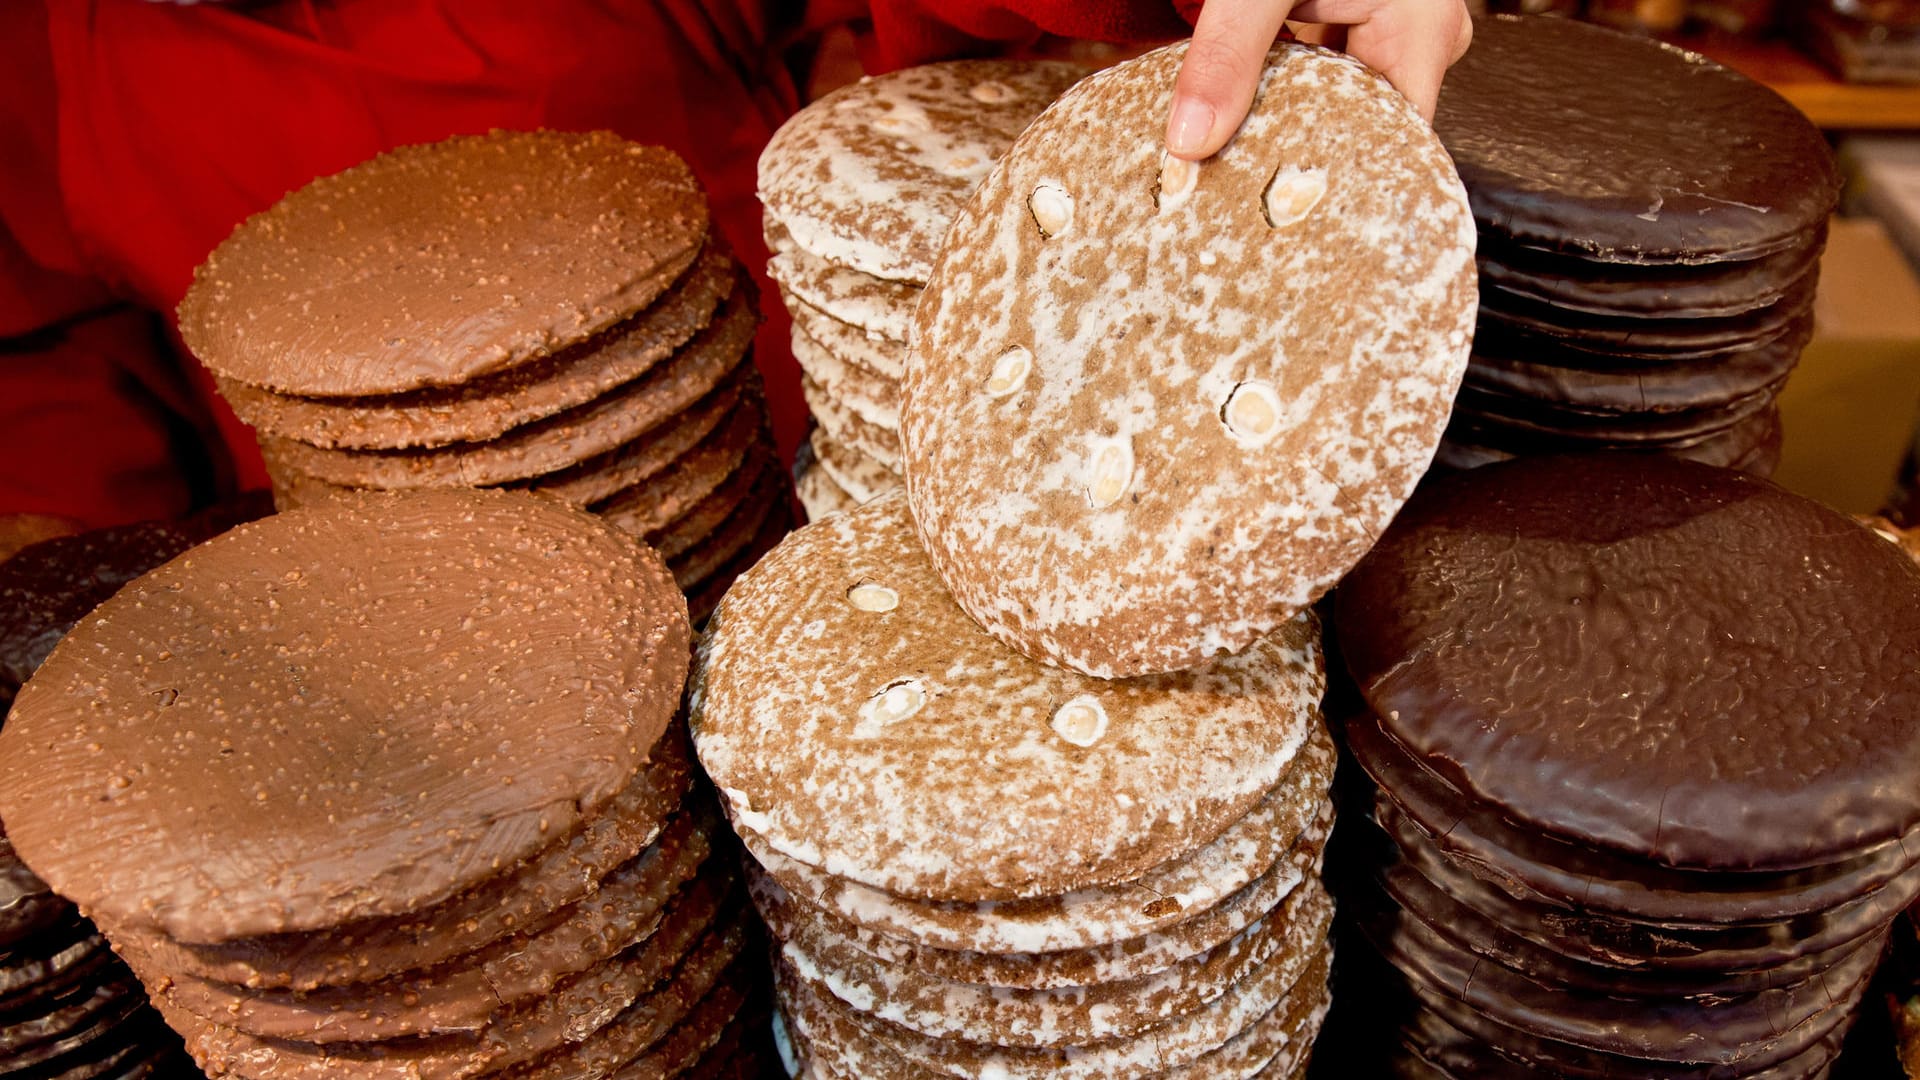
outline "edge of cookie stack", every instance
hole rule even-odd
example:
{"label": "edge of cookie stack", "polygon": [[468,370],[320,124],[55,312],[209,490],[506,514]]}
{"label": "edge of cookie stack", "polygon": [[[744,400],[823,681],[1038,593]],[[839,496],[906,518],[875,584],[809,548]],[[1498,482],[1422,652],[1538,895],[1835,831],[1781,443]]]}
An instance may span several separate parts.
{"label": "edge of cookie stack", "polygon": [[1498,16],[1477,20],[1473,47],[1449,75],[1433,126],[1461,167],[1480,232],[1480,314],[1472,361],[1438,462],[1463,469],[1518,455],[1598,449],[1649,450],[1768,476],[1779,459],[1781,430],[1775,401],[1812,333],[1812,305],[1827,226],[1841,187],[1823,136],[1798,110],[1767,88],[1695,54],[1639,37],[1562,18]]}
{"label": "edge of cookie stack", "polygon": [[[602,522],[550,501],[506,493],[445,490],[340,497],[242,526],[133,583],[81,623],[21,692],[0,744],[0,798],[25,860],[94,917],[208,1074],[252,1080],[665,1077],[749,1068],[767,1029],[764,956],[725,829],[695,772],[679,707],[690,650],[684,603],[661,559]],[[69,827],[83,808],[94,827]]]}
{"label": "edge of cookie stack", "polygon": [[993,641],[953,603],[915,539],[902,492],[799,530],[728,593],[702,642],[689,706],[697,749],[750,856],[751,895],[777,941],[776,986],[789,1045],[814,1080],[987,1075],[1040,1078],[1157,1075],[1220,1078],[1301,1076],[1326,1006],[1332,902],[1318,881],[1321,851],[1333,821],[1329,791],[1336,752],[1318,711],[1324,680],[1316,620],[1306,615],[1239,657],[1178,676],[1108,682],[1042,666]]}
{"label": "edge of cookie stack", "polygon": [[858,505],[900,485],[899,409],[914,310],[954,214],[1022,129],[1086,71],[1085,67],[1057,61],[966,60],[920,66],[860,81],[824,96],[800,111],[778,130],[760,157],[758,183],[771,259],[768,268],[792,316],[792,346],[804,374],[803,391],[816,425],[794,466],[795,483],[811,520]]}
{"label": "edge of cookie stack", "polygon": [[762,386],[749,351],[758,320],[753,285],[710,229],[706,199],[685,163],[665,149],[634,145],[608,133],[498,132],[397,149],[302,188],[239,226],[203,263],[179,311],[182,334],[241,419],[257,429],[280,506],[292,506],[339,490],[490,486],[539,491],[603,516],[662,552],[701,619],[730,581],[791,527],[788,481],[771,443]]}
{"label": "edge of cookie stack", "polygon": [[[1920,580],[1907,557],[1831,510],[1739,472],[1656,457],[1593,454],[1497,465],[1444,479],[1419,494],[1337,596],[1340,646],[1365,702],[1344,726],[1350,754],[1370,778],[1345,805],[1333,865],[1343,924],[1339,1029],[1357,1070],[1389,1059],[1395,1076],[1825,1077],[1847,1038],[1896,919],[1920,894],[1920,780],[1913,656],[1920,656]],[[1840,624],[1874,646],[1860,650],[1804,628]]]}

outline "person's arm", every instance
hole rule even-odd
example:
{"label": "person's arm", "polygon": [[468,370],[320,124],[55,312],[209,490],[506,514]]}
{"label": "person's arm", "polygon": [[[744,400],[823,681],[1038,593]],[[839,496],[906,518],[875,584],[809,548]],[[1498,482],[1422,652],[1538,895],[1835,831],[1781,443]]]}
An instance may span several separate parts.
{"label": "person's arm", "polygon": [[1467,50],[1473,29],[1463,0],[1223,0],[1207,0],[1199,13],[1189,51],[1177,81],[1167,131],[1168,149],[1176,156],[1198,161],[1218,151],[1239,127],[1249,109],[1266,54],[1287,19],[1324,25],[1329,32],[1321,36],[1331,45],[1343,37],[1345,51],[1383,74],[1428,120],[1432,118],[1445,70]]}

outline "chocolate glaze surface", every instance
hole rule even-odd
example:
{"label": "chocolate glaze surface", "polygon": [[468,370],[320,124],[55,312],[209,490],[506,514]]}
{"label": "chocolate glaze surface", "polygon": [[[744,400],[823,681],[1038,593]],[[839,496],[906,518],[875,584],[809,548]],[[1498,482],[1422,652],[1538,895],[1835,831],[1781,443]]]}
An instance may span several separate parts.
{"label": "chocolate glaze surface", "polygon": [[1337,594],[1337,628],[1350,672],[1385,729],[1420,762],[1463,793],[1526,827],[1670,866],[1730,870],[1785,869],[1822,864],[1901,836],[1920,824],[1920,571],[1897,550],[1841,514],[1742,474],[1645,454],[1527,459],[1436,479],[1417,495]]}
{"label": "chocolate glaze surface", "polygon": [[502,492],[443,491],[342,497],[240,528],[138,581],[80,623],[22,692],[0,741],[0,806],[21,859],[84,909],[114,923],[156,929],[182,942],[213,943],[419,910],[469,888],[567,835],[635,779],[677,708],[690,645],[683,601],[660,559],[598,520],[546,500]]}
{"label": "chocolate glaze surface", "polygon": [[555,351],[616,324],[649,304],[693,262],[708,229],[706,200],[687,164],[665,148],[634,145],[610,133],[497,132],[399,148],[303,187],[243,223],[202,263],[177,313],[187,346],[218,376],[280,392],[318,397],[396,393],[463,382]]}
{"label": "chocolate glaze surface", "polygon": [[1824,138],[1806,117],[1776,93],[1697,54],[1572,20],[1499,16],[1475,20],[1473,48],[1448,72],[1434,126],[1456,163],[1482,229],[1515,242],[1581,254],[1595,260],[1679,262],[1758,257],[1784,250],[1823,222],[1835,205],[1840,183]]}
{"label": "chocolate glaze surface", "polygon": [[31,545],[0,564],[0,724],[14,694],[78,620],[128,582],[219,533],[272,511],[272,503],[263,495],[253,494],[180,520],[143,522],[59,537]]}

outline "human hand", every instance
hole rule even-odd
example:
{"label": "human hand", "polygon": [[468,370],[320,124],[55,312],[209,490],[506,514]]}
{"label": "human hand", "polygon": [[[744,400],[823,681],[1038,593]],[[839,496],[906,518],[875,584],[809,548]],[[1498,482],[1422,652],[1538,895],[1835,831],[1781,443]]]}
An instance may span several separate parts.
{"label": "human hand", "polygon": [[1167,132],[1168,151],[1181,158],[1200,160],[1218,151],[1239,127],[1251,104],[1268,51],[1288,18],[1324,25],[1326,33],[1302,35],[1330,44],[1342,43],[1349,54],[1383,74],[1428,120],[1432,119],[1444,72],[1468,49],[1473,29],[1463,0],[1207,0],[1200,12],[1189,49],[1176,82]]}

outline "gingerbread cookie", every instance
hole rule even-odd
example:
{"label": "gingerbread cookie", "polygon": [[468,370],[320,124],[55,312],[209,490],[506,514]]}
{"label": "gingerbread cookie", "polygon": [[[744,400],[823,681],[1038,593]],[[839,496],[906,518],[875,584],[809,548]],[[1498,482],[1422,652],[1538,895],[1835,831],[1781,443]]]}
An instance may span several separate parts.
{"label": "gingerbread cookie", "polygon": [[925,282],[932,273],[948,223],[1002,153],[1041,110],[1086,73],[1079,65],[1041,61],[973,60],[914,67],[854,83],[826,95],[782,125],[760,156],[758,186],[763,205],[799,248],[835,264],[892,281]]}
{"label": "gingerbread cookie", "polygon": [[1086,79],[1028,128],[957,219],[919,311],[901,422],[907,483],[920,536],[960,607],[1003,642],[1045,661],[1104,678],[1177,670],[1247,648],[1316,599],[1366,551],[1428,466],[1467,361],[1476,298],[1472,215],[1448,156],[1403,98],[1354,60],[1293,44],[1271,53],[1250,116],[1226,150],[1196,167],[1165,155],[1163,125],[1184,46],[1170,46]]}

